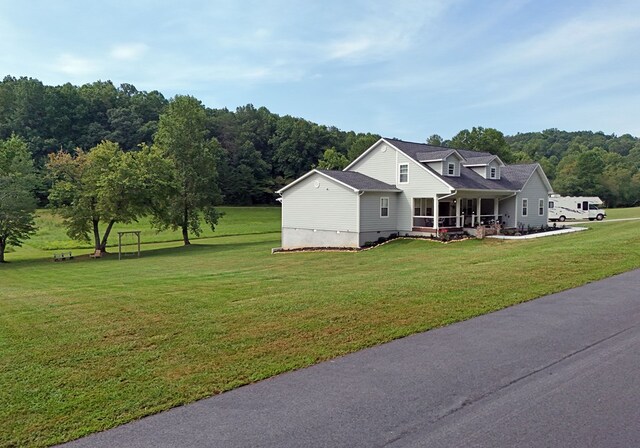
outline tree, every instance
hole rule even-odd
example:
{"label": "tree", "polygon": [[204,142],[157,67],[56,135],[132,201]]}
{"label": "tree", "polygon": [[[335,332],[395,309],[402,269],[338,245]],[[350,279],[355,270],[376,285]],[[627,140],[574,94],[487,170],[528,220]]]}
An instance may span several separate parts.
{"label": "tree", "polygon": [[37,179],[33,166],[33,162],[25,142],[15,135],[4,141],[0,141],[0,263],[5,263],[5,252],[8,245],[19,246],[35,232],[34,216],[36,207],[36,202],[34,194],[37,184]]}
{"label": "tree", "polygon": [[176,190],[167,200],[167,206],[164,210],[155,212],[154,223],[159,228],[181,229],[185,246],[190,244],[189,232],[199,235],[201,231],[200,220],[201,214],[213,230],[222,214],[214,207],[222,202],[222,198],[218,184],[217,164],[221,150],[217,140],[208,137],[207,124],[208,118],[204,106],[196,98],[188,96],[176,96],[169,104],[160,118],[157,132],[154,138],[154,144],[164,156],[173,162]]}
{"label": "tree", "polygon": [[346,167],[349,163],[349,161],[345,155],[338,152],[335,147],[331,147],[324,151],[323,158],[318,161],[318,168],[322,169],[333,170],[340,170]]}
{"label": "tree", "polygon": [[435,146],[442,146],[444,145],[444,141],[442,137],[440,135],[436,134],[432,134],[426,141],[427,144]]}
{"label": "tree", "polygon": [[509,146],[501,132],[493,128],[473,127],[471,131],[465,129],[461,131],[453,137],[449,143],[450,147],[491,153],[497,155],[506,163],[511,162],[512,154]]}
{"label": "tree", "polygon": [[[75,156],[63,150],[50,155],[47,166],[52,184],[49,194],[50,203],[63,218],[69,237],[82,241],[90,241],[92,236],[95,253],[105,253],[111,231],[115,222],[130,223],[146,213],[163,206],[163,202],[157,198],[163,198],[172,186],[172,164],[164,159],[158,151],[144,146],[141,151],[124,153],[117,143],[104,141],[87,152],[77,150]],[[107,224],[101,235],[100,224]]]}

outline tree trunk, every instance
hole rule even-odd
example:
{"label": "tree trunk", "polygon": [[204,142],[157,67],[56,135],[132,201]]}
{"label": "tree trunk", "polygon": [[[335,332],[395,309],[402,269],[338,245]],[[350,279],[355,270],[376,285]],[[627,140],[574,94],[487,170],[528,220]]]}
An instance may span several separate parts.
{"label": "tree trunk", "polygon": [[182,233],[184,244],[185,246],[190,244],[188,233],[188,209],[185,205],[184,211],[182,229]]}
{"label": "tree trunk", "polygon": [[100,243],[99,224],[99,220],[93,219],[92,222],[93,226],[94,246],[94,250],[97,252],[101,250],[100,247]]}
{"label": "tree trunk", "polygon": [[110,233],[115,222],[114,220],[111,220],[108,225],[103,236],[102,240],[100,244],[100,249],[101,253],[106,253],[106,247]]}
{"label": "tree trunk", "polygon": [[0,263],[5,263],[5,256],[6,242],[6,238],[0,237]]}

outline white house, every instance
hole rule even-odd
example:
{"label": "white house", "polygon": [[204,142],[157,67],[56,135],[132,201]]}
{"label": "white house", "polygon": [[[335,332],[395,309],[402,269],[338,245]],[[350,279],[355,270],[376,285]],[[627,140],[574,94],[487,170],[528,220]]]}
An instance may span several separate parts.
{"label": "white house", "polygon": [[497,156],[487,153],[441,147],[386,138],[382,138],[342,171],[314,169],[278,191],[282,204],[282,248],[320,247],[359,247],[370,241],[396,233],[403,235],[437,235],[445,231],[474,233],[477,225],[501,222],[507,227],[541,226],[547,224],[547,198],[553,189],[539,164],[505,165]]}

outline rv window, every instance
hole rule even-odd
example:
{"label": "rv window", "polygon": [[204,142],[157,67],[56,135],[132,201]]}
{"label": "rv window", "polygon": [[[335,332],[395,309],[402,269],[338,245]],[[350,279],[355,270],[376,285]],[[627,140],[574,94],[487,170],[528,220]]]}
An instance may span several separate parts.
{"label": "rv window", "polygon": [[594,204],[589,204],[589,210],[599,210],[598,206],[597,206]]}
{"label": "rv window", "polygon": [[581,209],[581,203],[577,203],[577,209]]}
{"label": "rv window", "polygon": [[549,208],[551,209],[554,208],[554,201],[549,201],[548,209]]}

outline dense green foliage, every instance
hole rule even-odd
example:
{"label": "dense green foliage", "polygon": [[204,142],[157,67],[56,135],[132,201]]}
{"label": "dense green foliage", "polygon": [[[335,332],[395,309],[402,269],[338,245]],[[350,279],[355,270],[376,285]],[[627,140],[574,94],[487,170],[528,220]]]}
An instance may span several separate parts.
{"label": "dense green foliage", "polygon": [[517,134],[506,138],[516,160],[532,160],[541,163],[556,192],[565,195],[599,195],[609,207],[633,206],[640,204],[640,139],[627,134],[621,136],[607,135],[601,132],[568,132],[550,129],[541,132]]}
{"label": "dense green foliage", "polygon": [[0,140],[0,263],[5,262],[5,251],[9,245],[20,246],[25,239],[35,232],[34,221],[34,215],[36,207],[36,202],[34,194],[37,183],[37,179],[33,166],[33,162],[24,142],[16,136],[12,137],[4,141]]}
{"label": "dense green foliage", "polygon": [[[49,196],[51,204],[59,214],[63,217],[68,236],[77,240],[88,242],[92,236],[95,252],[105,252],[110,233],[115,223],[129,223],[153,211],[167,207],[158,207],[158,199],[166,196],[166,191],[173,182],[171,162],[153,148],[145,147],[141,151],[123,152],[117,143],[104,141],[87,152],[78,149],[74,155],[61,151],[50,155],[47,166],[52,185]],[[105,224],[107,228],[101,233],[100,224]]]}
{"label": "dense green foliage", "polygon": [[217,224],[220,214],[216,208],[222,201],[218,184],[218,172],[217,161],[220,151],[219,143],[213,138],[208,137],[206,109],[198,100],[189,96],[176,96],[170,103],[165,112],[161,115],[158,130],[154,137],[154,145],[166,159],[172,162],[175,181],[174,186],[166,197],[164,204],[154,209],[155,221],[159,228],[181,229],[184,245],[190,245],[189,232],[199,235],[201,231],[201,215],[212,230]]}
{"label": "dense green foliage", "polygon": [[[54,444],[281,373],[406,335],[455,322],[640,266],[640,235],[637,221],[605,222],[588,224],[591,230],[568,235],[521,241],[471,240],[446,245],[424,240],[400,240],[360,253],[314,253],[270,254],[270,248],[279,245],[279,233],[204,238],[185,248],[179,242],[144,245],[142,258],[90,260],[83,256],[60,264],[43,259],[47,253],[27,245],[10,254],[16,261],[0,267],[2,282],[0,309],[0,446],[40,446]],[[280,227],[277,208],[229,208],[216,233],[228,235]],[[446,272],[454,281],[443,281],[442,275],[424,275],[429,272]],[[628,212],[640,217],[640,208]]]}
{"label": "dense green foliage", "polygon": [[601,132],[569,132],[551,129],[540,132],[523,133],[512,136],[505,136],[499,131],[489,128],[475,127],[470,130],[462,130],[450,140],[445,140],[437,134],[431,135],[426,142],[430,144],[488,152],[499,155],[505,163],[540,163],[553,186],[555,192],[563,195],[600,196],[608,207],[634,206],[640,204],[640,139],[627,134],[621,136],[607,135]]}
{"label": "dense green foliage", "polygon": [[[70,84],[47,86],[32,78],[15,78],[7,76],[0,84],[0,139],[7,139],[14,133],[25,140],[37,167],[43,167],[48,154],[63,149],[71,153],[77,148],[88,150],[104,140],[116,142],[125,151],[134,150],[142,143],[151,143],[158,126],[159,118],[169,103],[158,91],[147,92],[139,91],[129,83],[115,87],[110,81],[99,81],[77,87]],[[276,190],[315,166],[337,168],[354,159],[378,139],[378,135],[342,131],[334,127],[315,124],[305,119],[274,114],[264,107],[256,108],[250,104],[234,110],[206,108],[207,137],[216,139],[221,147],[218,163],[220,193],[225,204],[274,204]],[[566,195],[597,195],[602,197],[610,207],[635,205],[640,199],[640,139],[627,134],[618,136],[595,132],[564,132],[556,129],[506,136],[496,129],[476,127],[462,130],[448,141],[435,134],[428,138],[428,143],[496,153],[507,163],[540,162],[557,192]],[[42,202],[46,202],[46,187],[40,194]]]}

